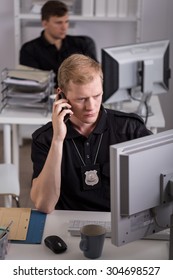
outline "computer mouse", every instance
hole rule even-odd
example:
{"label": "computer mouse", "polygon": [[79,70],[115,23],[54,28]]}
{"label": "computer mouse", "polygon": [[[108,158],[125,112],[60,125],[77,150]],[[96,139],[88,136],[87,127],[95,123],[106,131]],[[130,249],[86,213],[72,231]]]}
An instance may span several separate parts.
{"label": "computer mouse", "polygon": [[47,236],[44,240],[45,245],[56,254],[62,253],[63,252],[67,249],[67,245],[66,244],[60,237],[55,235],[50,235],[52,236]]}

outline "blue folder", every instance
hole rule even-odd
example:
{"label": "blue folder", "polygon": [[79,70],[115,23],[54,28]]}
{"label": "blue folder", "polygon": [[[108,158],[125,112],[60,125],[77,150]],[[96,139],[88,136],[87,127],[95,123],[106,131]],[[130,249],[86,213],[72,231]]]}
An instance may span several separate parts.
{"label": "blue folder", "polygon": [[29,244],[39,244],[42,242],[42,238],[45,224],[47,214],[44,213],[36,210],[31,210],[30,220],[29,224],[28,229],[26,240],[11,240],[12,243]]}

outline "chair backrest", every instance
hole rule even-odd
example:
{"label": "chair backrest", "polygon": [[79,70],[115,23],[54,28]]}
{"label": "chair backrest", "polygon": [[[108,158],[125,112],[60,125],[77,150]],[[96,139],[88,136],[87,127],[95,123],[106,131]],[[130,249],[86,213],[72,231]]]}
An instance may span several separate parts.
{"label": "chair backrest", "polygon": [[12,207],[12,198],[15,198],[17,205],[18,206],[19,206],[18,202],[20,193],[20,186],[18,173],[15,165],[13,164],[0,164],[0,195],[6,196],[5,197],[5,206],[8,207]]}

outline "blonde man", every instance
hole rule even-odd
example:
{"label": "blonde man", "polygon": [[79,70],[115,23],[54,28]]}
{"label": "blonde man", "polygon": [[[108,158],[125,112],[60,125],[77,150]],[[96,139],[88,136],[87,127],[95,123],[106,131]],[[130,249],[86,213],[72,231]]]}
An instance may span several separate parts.
{"label": "blonde man", "polygon": [[32,157],[34,170],[31,196],[36,208],[44,212],[49,213],[55,209],[85,210],[96,211],[110,211],[110,187],[109,154],[109,145],[149,135],[150,133],[145,126],[141,118],[134,114],[128,114],[116,111],[106,109],[102,106],[103,84],[103,76],[101,67],[99,63],[89,57],[78,54],[74,54],[67,58],[61,65],[59,69],[58,78],[57,100],[53,104],[52,121],[36,131],[33,135],[32,152]]}

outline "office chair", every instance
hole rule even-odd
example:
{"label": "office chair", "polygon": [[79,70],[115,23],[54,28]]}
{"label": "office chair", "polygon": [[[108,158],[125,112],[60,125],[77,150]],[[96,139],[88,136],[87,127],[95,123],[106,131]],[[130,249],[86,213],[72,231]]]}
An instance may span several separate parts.
{"label": "office chair", "polygon": [[13,198],[15,200],[17,208],[18,207],[20,207],[19,199],[20,191],[20,187],[18,173],[16,168],[14,164],[0,164],[0,196],[4,196],[4,201],[5,207],[12,207]]}

